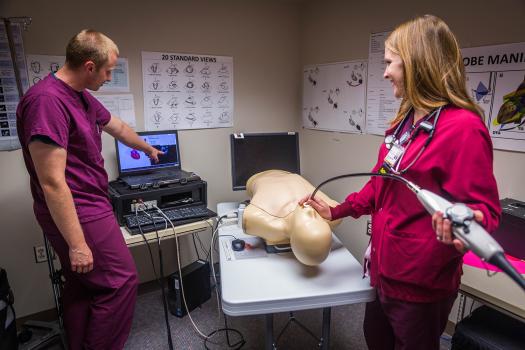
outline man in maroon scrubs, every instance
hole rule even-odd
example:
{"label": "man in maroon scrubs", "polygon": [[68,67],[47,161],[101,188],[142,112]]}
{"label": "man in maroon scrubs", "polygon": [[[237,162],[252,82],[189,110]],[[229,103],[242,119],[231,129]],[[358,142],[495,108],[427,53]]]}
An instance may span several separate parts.
{"label": "man in maroon scrubs", "polygon": [[35,215],[45,235],[59,256],[66,280],[63,295],[65,326],[71,350],[80,349],[122,349],[129,333],[133,315],[138,280],[134,263],[114,216],[108,197],[108,178],[101,153],[101,132],[105,131],[128,146],[144,151],[153,161],[158,161],[158,150],[144,142],[130,127],[113,115],[85,89],[96,91],[107,81],[111,80],[112,71],[116,65],[119,52],[114,42],[103,34],[92,30],[83,30],[70,40],[67,47],[65,65],[55,73],[48,76],[30,89],[20,101],[17,112],[17,127],[25,163],[29,174]]}

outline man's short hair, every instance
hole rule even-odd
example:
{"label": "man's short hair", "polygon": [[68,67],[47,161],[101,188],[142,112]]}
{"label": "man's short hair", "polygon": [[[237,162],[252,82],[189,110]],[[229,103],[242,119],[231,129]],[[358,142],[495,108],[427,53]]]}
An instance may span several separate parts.
{"label": "man's short hair", "polygon": [[69,42],[66,49],[66,64],[73,69],[79,68],[84,63],[89,60],[93,61],[97,70],[105,64],[109,59],[110,53],[113,52],[118,55],[119,51],[117,46],[110,38],[103,34],[94,30],[88,29],[84,29],[72,38]]}

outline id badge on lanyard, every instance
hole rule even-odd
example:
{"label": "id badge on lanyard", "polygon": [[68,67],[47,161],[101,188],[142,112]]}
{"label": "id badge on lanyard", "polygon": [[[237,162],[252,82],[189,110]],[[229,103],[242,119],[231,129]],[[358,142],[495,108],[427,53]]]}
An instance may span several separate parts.
{"label": "id badge on lanyard", "polygon": [[391,169],[395,168],[402,157],[405,151],[404,147],[397,143],[393,143],[388,153],[384,159],[384,161]]}

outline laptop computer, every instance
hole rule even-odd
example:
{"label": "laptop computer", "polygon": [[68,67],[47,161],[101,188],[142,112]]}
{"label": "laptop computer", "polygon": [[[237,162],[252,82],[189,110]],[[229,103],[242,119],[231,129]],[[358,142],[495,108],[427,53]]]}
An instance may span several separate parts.
{"label": "laptop computer", "polygon": [[194,180],[200,179],[196,174],[182,170],[181,165],[178,135],[176,130],[162,131],[154,131],[138,132],[138,135],[144,139],[147,143],[164,152],[164,154],[159,156],[159,162],[156,163],[152,160],[143,152],[129,147],[117,140],[115,141],[119,178],[126,183],[133,189],[142,188],[157,187],[177,183],[183,183]]}

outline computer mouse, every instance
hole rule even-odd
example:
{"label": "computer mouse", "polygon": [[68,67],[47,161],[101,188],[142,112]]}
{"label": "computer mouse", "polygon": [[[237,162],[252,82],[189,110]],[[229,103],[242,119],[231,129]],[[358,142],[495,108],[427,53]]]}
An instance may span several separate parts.
{"label": "computer mouse", "polygon": [[245,246],[245,241],[241,239],[235,239],[231,241],[232,245],[232,249],[235,251],[240,251],[244,250]]}

